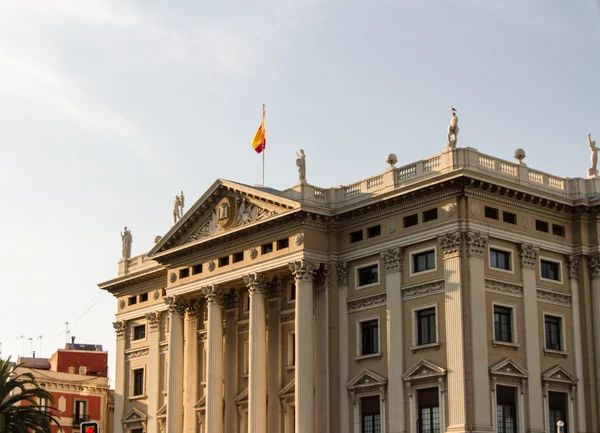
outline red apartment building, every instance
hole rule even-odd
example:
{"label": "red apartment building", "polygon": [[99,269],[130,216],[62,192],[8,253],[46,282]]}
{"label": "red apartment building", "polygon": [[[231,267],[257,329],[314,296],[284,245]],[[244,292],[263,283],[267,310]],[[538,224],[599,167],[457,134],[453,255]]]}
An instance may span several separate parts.
{"label": "red apartment building", "polygon": [[[38,383],[52,394],[54,398],[54,407],[52,411],[60,420],[60,428],[53,425],[51,433],[80,433],[80,423],[87,421],[95,421],[99,423],[100,433],[113,433],[113,423],[114,403],[112,393],[109,389],[108,376],[108,353],[103,351],[101,345],[81,344],[75,343],[73,338],[72,343],[66,344],[65,349],[59,349],[49,358],[19,358],[19,363],[24,365],[20,368],[25,368],[33,373]],[[44,405],[49,405],[49,402],[40,402]]]}

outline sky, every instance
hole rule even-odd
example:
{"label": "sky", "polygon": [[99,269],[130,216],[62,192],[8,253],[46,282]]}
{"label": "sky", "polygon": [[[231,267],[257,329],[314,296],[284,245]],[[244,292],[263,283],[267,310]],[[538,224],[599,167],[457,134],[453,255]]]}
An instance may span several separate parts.
{"label": "sky", "polygon": [[260,122],[262,102],[267,106],[266,185],[281,190],[296,184],[295,151],[306,150],[308,183],[323,187],[347,184],[385,171],[387,154],[395,153],[401,166],[442,152],[452,105],[458,109],[460,129],[458,147],[473,147],[484,153],[510,160],[516,148],[524,148],[528,166],[557,176],[584,177],[589,166],[588,132],[600,139],[600,8],[596,0],[283,0],[201,2],[189,0],[0,0],[0,192],[3,204],[0,214],[0,328],[1,356],[49,356],[66,342],[66,321],[77,342],[102,344],[110,353],[110,374],[114,371],[115,338],[112,324],[117,308],[115,299],[97,288],[98,283],[116,277],[121,250],[120,231],[127,225],[133,234],[133,256],[150,250],[154,237],[169,231],[174,196],[183,189],[188,209],[218,177],[253,185],[261,182],[261,160],[249,144]]}

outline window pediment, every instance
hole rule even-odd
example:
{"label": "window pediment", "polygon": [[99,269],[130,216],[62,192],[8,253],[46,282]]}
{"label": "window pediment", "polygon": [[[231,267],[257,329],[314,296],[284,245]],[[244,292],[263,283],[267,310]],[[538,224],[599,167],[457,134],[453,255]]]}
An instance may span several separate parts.
{"label": "window pediment", "polygon": [[353,404],[356,404],[356,394],[359,393],[371,391],[378,391],[383,399],[385,395],[384,389],[387,384],[387,378],[384,377],[368,369],[364,369],[347,383],[347,387],[351,394]]}
{"label": "window pediment", "polygon": [[560,365],[556,365],[542,374],[542,381],[547,382],[563,383],[572,385],[576,384],[578,380],[570,373]]}
{"label": "window pediment", "polygon": [[414,380],[426,379],[431,378],[438,378],[442,377],[446,375],[446,369],[426,360],[420,360],[405,372],[403,376],[405,381],[410,382]]}
{"label": "window pediment", "polygon": [[139,423],[144,422],[147,420],[147,416],[140,411],[136,409],[132,409],[123,419],[123,423],[133,423],[137,422]]}
{"label": "window pediment", "polygon": [[527,370],[511,358],[509,357],[497,363],[490,367],[490,374],[494,376],[502,375],[503,376],[509,376],[521,378],[527,378],[528,374]]}
{"label": "window pediment", "polygon": [[295,379],[292,379],[288,384],[283,387],[279,393],[281,399],[282,398],[287,397],[291,395],[292,397],[295,393]]}
{"label": "window pediment", "polygon": [[165,404],[158,410],[157,414],[157,418],[166,418],[167,412],[167,405]]}

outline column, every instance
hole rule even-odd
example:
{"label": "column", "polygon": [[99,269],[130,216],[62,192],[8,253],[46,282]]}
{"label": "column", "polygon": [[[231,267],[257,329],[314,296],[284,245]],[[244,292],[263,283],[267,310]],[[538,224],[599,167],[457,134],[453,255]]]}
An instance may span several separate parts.
{"label": "column", "polygon": [[159,350],[160,332],[160,312],[152,312],[145,315],[147,322],[147,329],[149,336],[149,356],[148,371],[146,380],[148,388],[147,394],[148,396],[147,426],[146,433],[158,433],[158,427],[156,415],[159,409],[158,405],[160,389],[159,387],[160,367],[160,354]]}
{"label": "column", "polygon": [[406,430],[403,375],[404,371],[403,316],[401,285],[402,275],[402,257],[401,248],[397,247],[381,253],[381,259],[385,266],[386,296],[386,323],[387,345],[388,403],[389,425],[389,433],[402,433]]}
{"label": "column", "polygon": [[197,332],[200,309],[200,301],[197,298],[188,304],[187,313],[187,318],[184,331],[185,350],[183,374],[184,379],[184,428],[186,433],[196,433],[197,429],[197,420],[195,410],[195,405],[198,399],[198,371],[197,366],[198,362],[197,358],[198,348],[198,336]]}
{"label": "column", "polygon": [[328,432],[329,399],[328,398],[329,381],[328,372],[328,355],[329,349],[328,344],[329,326],[328,328],[327,306],[328,274],[327,267],[321,267],[314,273],[314,312],[315,328],[319,331],[315,333],[315,343],[316,347],[314,360],[316,384],[315,391],[316,427],[315,433],[324,433]]}
{"label": "column", "polygon": [[282,357],[281,348],[280,322],[281,300],[281,281],[275,280],[269,284],[268,291],[268,343],[268,359],[267,363],[269,372],[267,380],[267,397],[268,405],[267,409],[268,417],[268,432],[279,432],[281,423],[281,403],[279,394],[281,386],[281,361]]}
{"label": "column", "polygon": [[338,431],[348,431],[350,427],[349,408],[349,404],[347,384],[349,380],[348,373],[349,368],[348,363],[348,314],[347,303],[348,281],[348,266],[347,262],[338,262],[336,266],[338,291],[339,321],[339,328],[338,332],[339,338],[339,384],[340,406],[340,417]]}
{"label": "column", "polygon": [[470,305],[472,372],[472,386],[474,407],[473,412],[474,420],[473,433],[493,431],[493,426],[490,395],[489,390],[490,389],[488,349],[487,311],[484,269],[485,271],[484,254],[488,239],[477,232],[468,231],[467,236],[467,244]]}
{"label": "column", "polygon": [[539,249],[531,245],[525,244],[521,244],[520,249],[520,256],[523,278],[523,301],[525,324],[525,339],[526,359],[527,369],[529,374],[528,387],[528,404],[529,432],[543,433],[545,424],[544,417],[542,388],[541,377],[539,327],[539,318],[537,301],[536,270],[538,263],[538,257]]}
{"label": "column", "polygon": [[585,391],[583,365],[583,358],[581,332],[582,326],[581,322],[578,279],[579,275],[579,267],[580,257],[575,255],[570,255],[568,263],[568,273],[572,296],[572,305],[574,334],[574,346],[573,350],[576,376],[578,381],[577,386],[577,431],[582,432],[587,432],[585,408]]}
{"label": "column", "polygon": [[223,433],[223,381],[224,377],[223,356],[223,309],[225,292],[219,285],[211,285],[202,289],[206,295],[208,315],[207,336],[207,366],[206,375],[207,379],[206,394],[206,431],[212,433]]}
{"label": "column", "polygon": [[267,425],[267,374],[266,351],[266,286],[263,275],[257,273],[253,273],[243,277],[249,291],[249,358],[248,401],[249,431],[253,433],[266,433]]}
{"label": "column", "polygon": [[237,319],[239,299],[238,291],[234,289],[227,294],[225,300],[226,329],[225,334],[225,350],[224,359],[231,361],[225,363],[225,369],[224,374],[226,378],[224,385],[225,412],[224,427],[224,432],[237,432],[237,424],[236,389],[238,373],[237,370],[237,361],[232,362],[231,360],[237,360]]}
{"label": "column", "polygon": [[454,232],[438,238],[443,257],[445,296],[445,316],[447,359],[447,371],[448,424],[447,432],[466,432],[466,408],[464,352],[464,334],[463,323],[460,255],[461,249],[461,232]]}
{"label": "column", "polygon": [[125,337],[127,325],[127,322],[123,321],[118,321],[113,323],[116,334],[116,360],[114,406],[114,429],[115,433],[123,433],[123,424],[125,397],[126,372],[125,369]]}
{"label": "column", "polygon": [[596,390],[597,396],[596,400],[597,406],[597,414],[599,418],[598,422],[600,425],[600,254],[596,254],[589,257],[589,264],[591,280],[592,315],[593,334],[594,346],[594,359],[596,383]]}
{"label": "column", "polygon": [[183,335],[183,317],[186,306],[185,302],[178,296],[171,296],[164,299],[169,309],[170,324],[169,345],[169,352],[168,356],[169,364],[167,400],[167,428],[166,433],[181,433],[183,430],[183,359],[184,352]]}
{"label": "column", "polygon": [[295,320],[296,352],[295,381],[295,432],[313,432],[315,428],[314,405],[314,335],[313,312],[313,275],[315,268],[314,264],[304,260],[300,260],[288,265],[294,276],[296,285]]}

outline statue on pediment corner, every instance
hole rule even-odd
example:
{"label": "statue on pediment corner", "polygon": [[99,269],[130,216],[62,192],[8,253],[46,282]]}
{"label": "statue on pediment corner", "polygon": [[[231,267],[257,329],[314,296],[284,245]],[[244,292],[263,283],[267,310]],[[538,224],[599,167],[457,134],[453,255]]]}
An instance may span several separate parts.
{"label": "statue on pediment corner", "polygon": [[306,159],[305,154],[303,149],[300,149],[300,153],[297,153],[297,157],[296,164],[298,168],[299,182],[302,184],[306,183]]}
{"label": "statue on pediment corner", "polygon": [[456,147],[457,143],[457,139],[459,130],[458,123],[458,118],[456,114],[457,110],[451,106],[451,115],[452,115],[450,123],[447,129],[448,134],[447,137],[447,142],[446,146],[448,149],[452,149]]}
{"label": "statue on pediment corner", "polygon": [[596,146],[596,142],[590,138],[592,134],[588,133],[588,142],[591,153],[590,159],[591,161],[591,168],[588,169],[588,177],[596,177],[598,174],[597,166],[598,160],[598,152],[599,148]]}
{"label": "statue on pediment corner", "polygon": [[122,245],[122,258],[126,260],[127,259],[131,258],[132,236],[130,230],[127,229],[127,227],[124,227],[124,232],[121,233]]}
{"label": "statue on pediment corner", "polygon": [[181,219],[184,213],[184,209],[185,199],[183,192],[184,191],[181,191],[181,195],[176,195],[175,198],[173,206],[173,212],[174,224],[176,224],[179,219]]}

